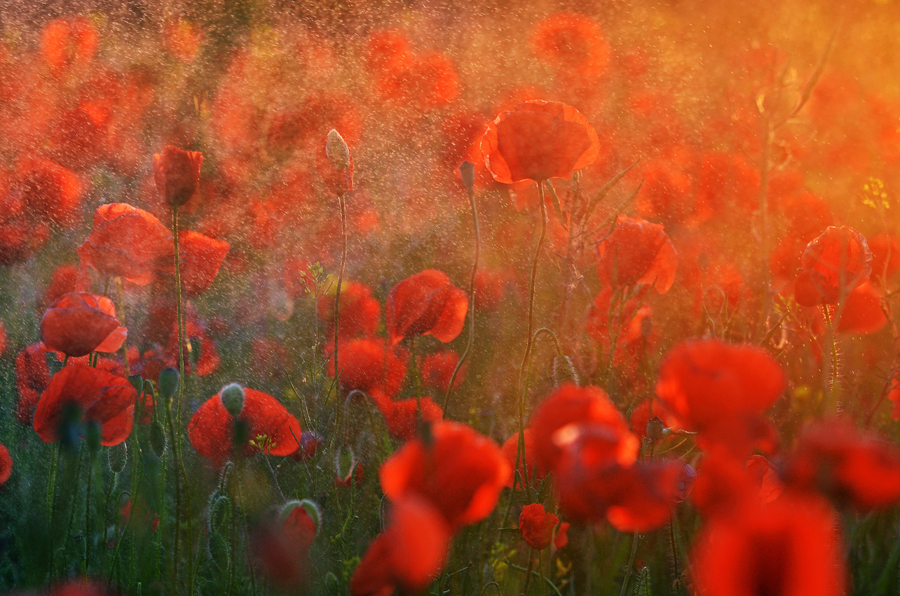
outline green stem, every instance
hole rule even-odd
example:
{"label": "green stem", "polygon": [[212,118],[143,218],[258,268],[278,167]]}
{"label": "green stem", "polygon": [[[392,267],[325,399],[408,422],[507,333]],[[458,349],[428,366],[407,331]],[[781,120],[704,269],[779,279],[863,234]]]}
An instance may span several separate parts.
{"label": "green stem", "polygon": [[626,567],[622,585],[620,592],[620,596],[625,596],[636,557],[636,555],[639,539],[639,532],[634,532],[632,539],[630,556]]}
{"label": "green stem", "polygon": [[480,253],[480,231],[476,200],[473,186],[467,186],[467,194],[472,211],[475,240],[475,247],[472,270],[470,278],[469,293],[469,334],[466,347],[451,376],[442,407],[443,414],[445,417],[456,378],[468,355],[474,343],[475,325],[475,285]]}
{"label": "green stem", "polygon": [[46,508],[46,518],[51,529],[53,525],[53,520],[54,506],[56,494],[56,486],[58,478],[60,459],[60,443],[58,441],[53,443],[50,470],[45,504]]}
{"label": "green stem", "polygon": [[91,495],[93,488],[93,480],[95,472],[96,452],[90,453],[85,509],[85,518],[83,534],[85,543],[85,562],[83,571],[84,576],[89,573],[91,564],[91,548],[92,534],[91,511]]}
{"label": "green stem", "polygon": [[176,311],[178,331],[179,372],[177,418],[176,428],[181,429],[181,421],[184,397],[185,371],[185,362],[184,358],[185,342],[185,335],[182,305],[182,289],[180,269],[179,240],[179,228],[178,205],[173,206],[173,230],[175,257],[175,281],[176,303]]}
{"label": "green stem", "polygon": [[345,268],[347,247],[346,216],[344,193],[338,194],[340,207],[342,248],[340,265],[337,285],[335,294],[334,313],[334,358],[336,390],[339,402],[340,390],[340,373],[338,355],[339,331],[340,297],[343,278]]}
{"label": "green stem", "polygon": [[827,305],[823,305],[822,308],[826,324],[827,334],[831,352],[830,357],[830,380],[828,388],[828,403],[827,408],[828,412],[840,413],[839,392],[839,386],[838,355],[834,324]]}

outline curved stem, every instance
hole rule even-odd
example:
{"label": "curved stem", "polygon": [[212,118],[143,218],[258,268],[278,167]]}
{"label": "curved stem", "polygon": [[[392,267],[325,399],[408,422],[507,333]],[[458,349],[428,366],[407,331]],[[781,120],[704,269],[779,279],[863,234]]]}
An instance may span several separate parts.
{"label": "curved stem", "polygon": [[477,210],[476,199],[473,186],[467,186],[467,192],[472,212],[475,237],[475,248],[469,290],[469,335],[465,349],[451,376],[444,400],[442,410],[445,416],[456,378],[471,349],[474,342],[475,326],[475,284],[480,252],[480,230]]}
{"label": "curved stem", "polygon": [[[517,451],[521,451],[522,456],[523,468],[527,470],[524,455],[524,443],[525,405],[527,397],[526,372],[533,345],[533,323],[535,288],[538,263],[546,235],[547,223],[547,213],[542,182],[538,181],[539,200],[541,211],[541,228],[532,264],[529,292],[527,343],[520,370],[519,381],[520,398],[519,403],[519,434]],[[527,496],[530,502],[530,484],[526,477],[524,481]]]}

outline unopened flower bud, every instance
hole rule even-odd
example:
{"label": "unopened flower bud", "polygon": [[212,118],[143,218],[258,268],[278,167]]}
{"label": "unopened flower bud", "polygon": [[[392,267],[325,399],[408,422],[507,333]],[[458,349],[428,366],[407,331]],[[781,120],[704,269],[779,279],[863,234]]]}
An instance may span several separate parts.
{"label": "unopened flower bud", "polygon": [[127,462],[127,442],[123,442],[115,446],[109,447],[107,454],[109,468],[113,474],[120,474],[124,469]]}
{"label": "unopened flower bud", "polygon": [[309,499],[295,500],[287,502],[283,508],[279,517],[280,522],[284,523],[296,509],[301,508],[305,511],[305,514],[313,521],[317,534],[321,526],[321,513],[318,505],[313,501]]}
{"label": "unopened flower bud", "polygon": [[221,400],[225,408],[233,417],[237,417],[242,411],[245,399],[245,393],[243,387],[236,383],[231,383],[223,388],[220,393]]}
{"label": "unopened flower bud", "polygon": [[350,167],[351,160],[349,148],[340,134],[335,129],[331,129],[327,135],[326,148],[326,156],[334,168],[338,171],[344,171]]}
{"label": "unopened flower bud", "polygon": [[655,416],[648,421],[646,430],[647,436],[651,441],[655,442],[659,440],[663,437],[664,423],[659,417]]}
{"label": "unopened flower bud", "polygon": [[154,178],[158,193],[163,200],[171,206],[181,206],[188,202],[198,189],[203,155],[199,152],[186,151],[171,145],[167,145],[161,154],[154,154],[152,164]]}
{"label": "unopened flower bud", "polygon": [[472,189],[474,185],[474,164],[468,161],[464,161],[459,167],[461,178],[463,183],[467,189]]}
{"label": "unopened flower bud", "polygon": [[168,401],[173,397],[178,387],[180,374],[178,370],[172,367],[168,367],[161,371],[159,378],[159,390],[162,397]]}

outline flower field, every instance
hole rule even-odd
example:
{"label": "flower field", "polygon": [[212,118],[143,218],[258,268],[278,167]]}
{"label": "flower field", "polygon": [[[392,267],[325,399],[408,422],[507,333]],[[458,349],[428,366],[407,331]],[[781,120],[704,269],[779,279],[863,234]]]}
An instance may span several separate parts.
{"label": "flower field", "polygon": [[166,595],[840,596],[900,594],[900,131],[900,5],[891,0],[734,5],[714,2],[419,2],[205,0],[160,6],[135,2],[0,7],[0,593],[61,596]]}

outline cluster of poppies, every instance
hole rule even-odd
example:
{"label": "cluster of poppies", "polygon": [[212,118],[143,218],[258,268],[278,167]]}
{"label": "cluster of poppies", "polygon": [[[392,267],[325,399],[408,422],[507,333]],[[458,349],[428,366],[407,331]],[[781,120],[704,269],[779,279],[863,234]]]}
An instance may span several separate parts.
{"label": "cluster of poppies", "polygon": [[[307,592],[372,596],[423,593],[438,580],[441,593],[618,593],[692,593],[702,596],[882,593],[896,581],[900,448],[882,436],[900,416],[900,339],[895,316],[900,250],[892,199],[900,180],[900,110],[892,98],[868,92],[840,66],[826,67],[832,41],[798,84],[804,64],[753,38],[749,49],[711,38],[693,53],[631,42],[626,18],[614,26],[587,9],[539,15],[519,44],[495,37],[509,14],[488,6],[494,26],[471,27],[451,51],[437,46],[436,16],[409,7],[392,29],[348,15],[338,33],[296,19],[262,23],[252,10],[235,19],[171,17],[142,42],[155,48],[158,64],[118,52],[122,32],[100,16],[51,19],[38,33],[30,50],[12,32],[0,45],[0,259],[4,297],[27,275],[49,279],[36,298],[38,325],[27,307],[0,328],[0,355],[15,353],[15,418],[28,432],[0,434],[0,521],[0,591],[38,577],[55,594],[105,594],[111,585],[136,594],[170,581],[172,593]],[[509,64],[530,62],[515,85],[484,70],[500,42]],[[43,503],[48,528],[28,528],[10,513],[22,501]],[[678,14],[655,6],[645,12],[676,35]],[[684,100],[681,85],[704,82],[703,101]],[[49,563],[29,560],[44,539]],[[703,64],[703,73],[677,70],[684,63]]]}

